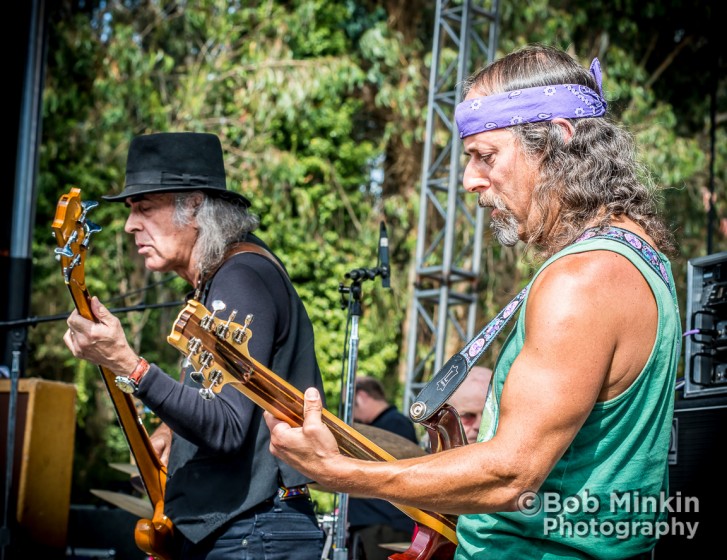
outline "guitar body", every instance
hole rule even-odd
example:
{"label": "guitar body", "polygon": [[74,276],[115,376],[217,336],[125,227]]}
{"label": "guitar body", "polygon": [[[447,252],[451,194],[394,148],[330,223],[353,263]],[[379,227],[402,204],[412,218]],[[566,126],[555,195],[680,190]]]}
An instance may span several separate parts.
{"label": "guitar body", "polygon": [[143,518],[138,520],[135,527],[134,537],[137,547],[151,556],[159,560],[175,560],[178,556],[180,546],[179,542],[170,519],[163,514],[163,511],[157,512],[158,507],[163,510],[163,502],[158,502],[153,516],[153,520]]}
{"label": "guitar body", "polygon": [[[153,449],[147,432],[140,419],[132,396],[122,392],[115,385],[115,374],[100,366],[101,375],[132,454],[135,460],[144,487],[154,509],[153,519],[139,519],[135,532],[135,542],[141,550],[158,560],[174,560],[176,548],[174,529],[171,520],[164,515],[164,489],[166,481],[166,468],[160,461]],[[63,276],[77,310],[86,319],[95,320],[90,307],[91,298],[85,284],[85,257],[91,235],[102,228],[86,220],[86,213],[97,203],[82,203],[79,188],[73,188],[59,199],[52,230],[58,246],[55,252],[62,265]]]}
{"label": "guitar body", "polygon": [[411,545],[405,552],[399,553],[395,553],[389,556],[389,560],[451,560],[456,549],[456,545],[439,533],[425,526],[417,526],[417,530]]}
{"label": "guitar body", "polygon": [[[199,302],[191,300],[180,313],[167,341],[182,352],[196,369],[191,376],[200,383],[200,394],[206,398],[213,398],[226,384],[230,384],[262,408],[292,426],[302,427],[304,416],[304,397],[302,392],[249,356],[247,347],[252,334],[249,328],[252,317],[248,316],[243,325],[231,322],[235,312],[225,321],[218,319]],[[393,504],[417,523],[417,532],[409,550],[389,556],[393,560],[451,560],[456,546],[456,516],[444,515],[394,503]],[[378,461],[395,461],[393,456],[327,410],[323,409],[322,420],[335,436],[341,453],[360,459]],[[446,421],[442,431],[427,429],[434,434],[437,447],[461,444],[466,441],[461,425],[453,408],[446,405],[440,413],[431,418],[432,425],[438,417]],[[448,429],[454,429],[455,435],[444,435]]]}

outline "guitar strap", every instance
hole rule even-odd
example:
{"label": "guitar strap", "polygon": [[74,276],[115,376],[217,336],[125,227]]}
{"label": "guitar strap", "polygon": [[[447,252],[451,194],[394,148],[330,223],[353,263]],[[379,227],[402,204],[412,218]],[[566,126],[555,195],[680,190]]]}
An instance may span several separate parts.
{"label": "guitar strap", "polygon": [[[410,418],[416,422],[422,422],[430,419],[444,404],[465,379],[471,369],[514,315],[524,300],[531,286],[532,281],[520,292],[473,338],[457,353],[451,357],[419,393],[410,409]],[[645,240],[629,231],[615,227],[605,227],[601,228],[590,228],[577,238],[574,243],[594,238],[611,239],[630,247],[652,268],[665,283],[669,291],[673,290],[666,269],[657,252]]]}
{"label": "guitar strap", "polygon": [[228,250],[223,261],[223,262],[237,254],[248,252],[255,253],[266,258],[276,265],[284,276],[287,277],[287,273],[280,263],[271,252],[256,244],[251,242],[244,241],[242,242],[238,242],[231,246]]}
{"label": "guitar strap", "polygon": [[211,271],[204,275],[204,279],[199,283],[193,298],[197,301],[203,302],[209,287],[209,281],[221,266],[225,262],[230,258],[238,254],[247,252],[257,254],[266,258],[276,265],[285,278],[289,276],[281,264],[270,251],[254,243],[247,241],[241,241],[233,244],[229,247],[220,263]]}

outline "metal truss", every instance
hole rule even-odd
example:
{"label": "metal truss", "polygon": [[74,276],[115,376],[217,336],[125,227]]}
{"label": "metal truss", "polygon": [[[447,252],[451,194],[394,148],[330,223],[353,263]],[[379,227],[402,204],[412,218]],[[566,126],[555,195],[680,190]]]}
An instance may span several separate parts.
{"label": "metal truss", "polygon": [[437,0],[429,91],[426,136],[424,151],[416,258],[416,274],[407,343],[407,370],[403,408],[407,412],[419,392],[449,357],[460,349],[474,334],[477,306],[477,286],[481,271],[482,240],[484,227],[484,211],[476,205],[476,197],[465,192],[462,186],[461,142],[458,136],[454,119],[454,109],[461,96],[463,82],[471,73],[494,59],[499,27],[498,9],[499,0],[465,0],[455,1]]}

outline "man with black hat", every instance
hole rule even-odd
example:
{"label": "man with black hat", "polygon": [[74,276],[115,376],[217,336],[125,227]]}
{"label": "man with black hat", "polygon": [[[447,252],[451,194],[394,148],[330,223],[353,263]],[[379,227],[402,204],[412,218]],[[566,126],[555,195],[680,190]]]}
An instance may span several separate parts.
{"label": "man with black hat", "polygon": [[[312,480],[269,454],[269,432],[262,419],[262,409],[231,386],[224,386],[215,399],[203,400],[188,367],[177,381],[136,354],[127,341],[119,320],[94,297],[91,308],[98,322],[89,321],[73,311],[64,340],[73,354],[116,373],[119,388],[135,395],[165,423],[151,435],[152,445],[168,468],[165,495],[165,512],[182,538],[182,558],[278,558],[321,560],[324,538],[313,509],[306,484]],[[247,349],[255,359],[298,388],[313,386],[324,389],[314,350],[313,328],[303,305],[281,263],[252,231],[258,227],[258,218],[249,212],[249,200],[227,189],[221,144],[216,135],[180,132],[143,135],[132,139],[127,159],[126,186],[119,195],[102,197],[108,201],[123,202],[131,209],[124,230],[132,235],[149,271],[174,272],[194,287],[194,297],[211,310],[213,300],[221,300],[227,307],[216,316],[225,320],[233,309],[255,316],[255,328]]]}

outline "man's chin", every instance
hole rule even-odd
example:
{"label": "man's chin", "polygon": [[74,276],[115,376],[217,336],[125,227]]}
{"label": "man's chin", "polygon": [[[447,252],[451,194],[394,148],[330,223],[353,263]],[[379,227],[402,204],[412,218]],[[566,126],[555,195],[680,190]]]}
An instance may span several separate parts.
{"label": "man's chin", "polygon": [[154,256],[147,256],[141,255],[144,259],[144,265],[146,269],[152,272],[166,272],[165,268],[164,263],[160,263]]}
{"label": "man's chin", "polygon": [[491,228],[495,238],[502,246],[511,247],[516,245],[520,241],[517,229],[512,227],[508,224],[504,224],[498,221],[491,221]]}

